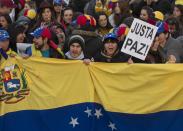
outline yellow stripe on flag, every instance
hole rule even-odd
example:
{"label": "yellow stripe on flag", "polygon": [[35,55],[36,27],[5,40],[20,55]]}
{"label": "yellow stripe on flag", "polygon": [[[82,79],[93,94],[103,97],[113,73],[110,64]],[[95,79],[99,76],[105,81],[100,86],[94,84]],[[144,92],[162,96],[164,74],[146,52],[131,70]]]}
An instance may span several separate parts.
{"label": "yellow stripe on flag", "polygon": [[13,104],[6,104],[4,101],[0,102],[0,115],[21,110],[38,110],[49,109],[87,102],[95,102],[103,105],[106,110],[114,112],[119,112],[135,114],[142,114],[151,113],[168,110],[174,110],[183,109],[183,104],[182,100],[183,96],[183,83],[182,79],[183,73],[183,69],[181,64],[136,64],[131,65],[119,63],[110,64],[104,63],[91,63],[91,65],[87,66],[81,61],[52,59],[46,58],[31,58],[27,60],[17,58],[15,59],[10,59],[1,65],[1,70],[10,65],[16,63],[22,68],[26,69],[26,73],[28,78],[28,86],[30,89],[30,94],[20,101]]}

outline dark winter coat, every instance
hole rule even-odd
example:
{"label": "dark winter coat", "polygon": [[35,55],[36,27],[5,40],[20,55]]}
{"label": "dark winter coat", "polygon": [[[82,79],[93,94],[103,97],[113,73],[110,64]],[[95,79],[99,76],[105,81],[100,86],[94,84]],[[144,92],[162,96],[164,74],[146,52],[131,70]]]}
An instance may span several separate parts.
{"label": "dark winter coat", "polygon": [[101,62],[116,63],[127,62],[129,60],[130,56],[124,53],[119,51],[117,54],[112,57],[109,57],[104,54],[105,53],[99,52],[93,57],[93,58],[95,62]]}
{"label": "dark winter coat", "polygon": [[[164,14],[170,14],[171,10],[171,3],[167,0],[158,0],[158,2],[152,2],[151,5],[148,6],[150,7],[155,11],[160,11]],[[135,17],[139,17],[140,16],[140,12],[142,8],[142,7],[147,6],[147,4],[144,0],[140,0],[142,1],[138,4],[136,5],[134,5],[132,11],[133,9],[133,14]]]}
{"label": "dark winter coat", "polygon": [[171,36],[167,41],[164,47],[163,48],[161,47],[158,48],[158,50],[162,59],[162,60],[167,61],[169,55],[174,55],[176,59],[176,63],[180,63],[181,62],[181,58],[183,53],[183,50],[182,45],[179,40],[172,38]]}
{"label": "dark winter coat", "polygon": [[[75,29],[72,33],[72,35],[80,35],[84,38],[85,42],[85,54],[86,52],[85,57],[88,58],[92,58],[97,52],[101,50],[102,43],[102,39],[101,38],[96,32],[92,31],[76,30]],[[65,48],[67,49],[63,52],[68,51],[68,46],[69,45],[65,44],[64,48]]]}

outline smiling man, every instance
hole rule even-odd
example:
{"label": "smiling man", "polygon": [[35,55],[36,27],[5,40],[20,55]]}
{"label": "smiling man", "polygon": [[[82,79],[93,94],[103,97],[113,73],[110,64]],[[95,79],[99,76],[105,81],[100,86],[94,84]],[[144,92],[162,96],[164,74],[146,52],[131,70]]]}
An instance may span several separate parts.
{"label": "smiling man", "polygon": [[53,35],[48,28],[46,28],[40,27],[35,30],[30,34],[34,37],[33,40],[33,45],[31,51],[32,49],[31,53],[27,53],[30,54],[32,56],[38,56],[50,58],[62,58],[64,57],[62,52],[54,42],[52,35],[53,37]]}

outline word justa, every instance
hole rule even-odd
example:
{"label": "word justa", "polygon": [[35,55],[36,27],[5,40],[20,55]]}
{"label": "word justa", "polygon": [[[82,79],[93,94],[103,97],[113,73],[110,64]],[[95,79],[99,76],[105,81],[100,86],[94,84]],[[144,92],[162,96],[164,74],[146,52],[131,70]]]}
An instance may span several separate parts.
{"label": "word justa", "polygon": [[131,33],[138,35],[142,37],[144,37],[148,39],[152,40],[153,38],[154,29],[145,25],[138,23],[136,23],[134,27],[134,28],[131,29]]}

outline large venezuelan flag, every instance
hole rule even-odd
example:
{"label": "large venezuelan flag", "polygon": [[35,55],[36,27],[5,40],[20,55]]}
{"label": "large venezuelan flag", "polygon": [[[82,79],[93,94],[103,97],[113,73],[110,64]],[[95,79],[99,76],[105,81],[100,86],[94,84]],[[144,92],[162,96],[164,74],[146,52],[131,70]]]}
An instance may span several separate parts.
{"label": "large venezuelan flag", "polygon": [[41,58],[31,58],[27,60],[18,58],[8,60],[1,65],[0,70],[0,127],[0,131],[183,131],[183,69],[181,64],[174,64],[170,65],[166,64],[162,65],[158,65],[131,64],[133,65],[121,64],[91,63],[91,65],[87,66],[80,61],[69,61]]}

